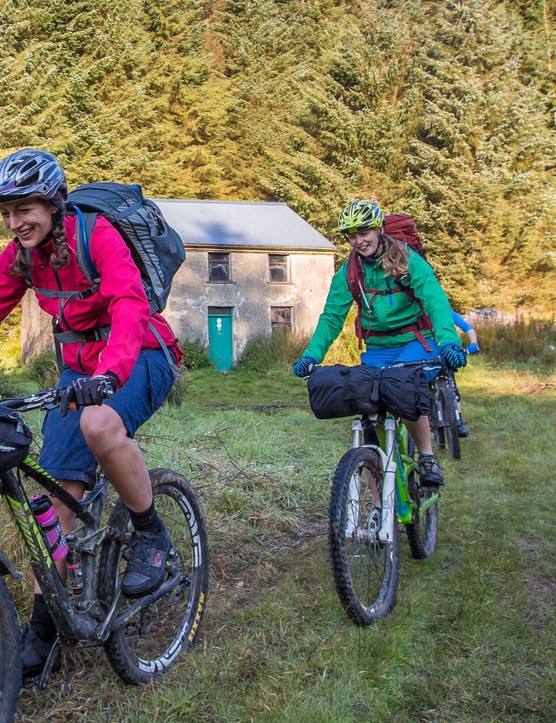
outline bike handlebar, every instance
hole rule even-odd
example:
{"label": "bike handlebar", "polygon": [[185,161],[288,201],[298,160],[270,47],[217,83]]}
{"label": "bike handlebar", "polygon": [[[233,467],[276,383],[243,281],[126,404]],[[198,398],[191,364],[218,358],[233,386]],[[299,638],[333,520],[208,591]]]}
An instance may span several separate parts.
{"label": "bike handlebar", "polygon": [[[43,389],[26,396],[9,398],[0,398],[0,405],[19,412],[25,412],[40,409],[45,411],[49,411],[56,408],[60,405],[61,395],[65,391],[66,387],[59,387],[55,388]],[[107,383],[101,384],[100,391],[103,399],[109,399],[114,393],[112,387]]]}

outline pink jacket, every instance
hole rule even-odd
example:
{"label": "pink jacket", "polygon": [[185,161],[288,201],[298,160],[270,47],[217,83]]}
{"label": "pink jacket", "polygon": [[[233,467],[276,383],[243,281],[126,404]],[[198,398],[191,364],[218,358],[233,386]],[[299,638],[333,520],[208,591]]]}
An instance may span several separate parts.
{"label": "pink jacket", "polygon": [[[179,363],[183,354],[167,321],[159,314],[151,315],[139,272],[122,237],[108,221],[99,216],[90,240],[90,255],[101,279],[99,291],[88,298],[71,300],[64,306],[64,300],[43,296],[37,291],[38,303],[43,310],[58,320],[61,330],[83,331],[110,324],[111,330],[107,340],[63,344],[63,362],[76,371],[94,375],[104,374],[108,371],[116,374],[122,385],[128,380],[141,349],[158,349],[159,344],[148,327],[149,319]],[[76,256],[75,217],[66,217],[64,221],[66,238],[69,252],[69,263],[56,272],[49,263],[52,247],[51,240],[32,250],[32,283],[37,290],[44,289],[70,291],[84,291],[92,286],[79,267]],[[10,271],[17,251],[17,242],[13,239],[0,255],[0,321],[4,319],[22,298],[29,287],[23,277],[14,276]]]}

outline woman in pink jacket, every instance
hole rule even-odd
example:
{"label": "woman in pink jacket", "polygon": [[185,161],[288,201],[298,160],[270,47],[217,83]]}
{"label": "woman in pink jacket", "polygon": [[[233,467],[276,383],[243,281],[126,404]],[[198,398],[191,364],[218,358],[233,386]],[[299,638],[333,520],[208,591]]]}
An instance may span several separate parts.
{"label": "woman in pink jacket", "polygon": [[[41,150],[23,149],[0,161],[0,211],[4,224],[15,236],[0,255],[0,321],[4,319],[22,298],[31,283],[41,308],[56,319],[56,330],[63,338],[63,369],[58,386],[64,387],[60,409],[49,412],[43,426],[43,447],[39,463],[79,500],[94,481],[98,463],[129,510],[134,529],[127,554],[128,563],[121,590],[129,597],[138,597],[156,588],[162,580],[171,543],[154,506],[148,471],[141,452],[133,439],[134,433],[164,401],[173,384],[173,374],[168,360],[148,325],[154,326],[178,365],[182,355],[172,330],[160,314],[151,315],[139,271],[120,233],[100,216],[89,241],[91,258],[101,278],[97,292],[72,298],[59,296],[58,292],[82,292],[92,287],[77,264],[75,218],[64,213],[67,188],[64,172],[55,157]],[[23,668],[26,678],[40,673],[57,632],[40,590],[36,585],[30,625],[24,632]],[[73,513],[53,499],[64,533],[75,528]],[[66,573],[64,560],[57,562],[62,577]],[[107,387],[113,392],[109,399],[103,399]]]}

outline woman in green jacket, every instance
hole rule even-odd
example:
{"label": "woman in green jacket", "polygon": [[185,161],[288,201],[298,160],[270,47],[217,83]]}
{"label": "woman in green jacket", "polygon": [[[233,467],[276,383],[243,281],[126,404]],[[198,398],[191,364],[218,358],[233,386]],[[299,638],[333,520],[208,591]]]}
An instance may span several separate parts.
{"label": "woman in green jacket", "polygon": [[[450,305],[429,264],[404,243],[385,234],[383,230],[384,216],[379,206],[371,201],[357,200],[346,207],[339,217],[338,228],[358,253],[364,279],[362,285],[360,325],[366,348],[361,357],[361,363],[377,367],[386,367],[399,362],[417,361],[440,356],[452,370],[466,365],[466,358],[454,327]],[[305,377],[310,373],[312,365],[322,362],[330,346],[340,333],[354,299],[348,283],[348,260],[333,277],[324,309],[314,333],[301,359],[292,366],[296,376]],[[404,420],[420,454],[419,459],[421,484],[435,488],[444,483],[441,469],[432,450],[428,416],[422,416],[416,421]]]}

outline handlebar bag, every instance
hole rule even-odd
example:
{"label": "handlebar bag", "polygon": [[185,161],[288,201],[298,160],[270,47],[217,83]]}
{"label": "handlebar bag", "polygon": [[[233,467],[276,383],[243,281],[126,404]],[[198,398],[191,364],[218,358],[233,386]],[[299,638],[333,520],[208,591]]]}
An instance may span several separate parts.
{"label": "handlebar bag", "polygon": [[380,370],[379,398],[382,403],[387,410],[396,417],[413,421],[417,420],[422,415],[428,416],[431,408],[429,386],[427,379],[422,369],[415,367],[388,367]]}
{"label": "handlebar bag", "polygon": [[19,465],[29,453],[29,449],[32,439],[32,434],[29,428],[23,421],[18,413],[0,404],[0,472],[5,472]]}
{"label": "handlebar bag", "polygon": [[374,414],[380,411],[379,392],[380,369],[364,365],[354,366],[332,365],[320,367],[310,375],[308,382],[309,403],[315,416],[320,419],[326,419],[365,414]]}
{"label": "handlebar bag", "polygon": [[378,413],[385,409],[397,417],[410,420],[416,420],[422,415],[428,415],[430,411],[430,400],[428,383],[422,370],[416,367],[394,367],[378,368],[365,365],[351,366],[333,365],[320,367],[309,376],[308,385],[309,402],[314,415],[320,419],[326,419],[365,414],[370,415]]}

